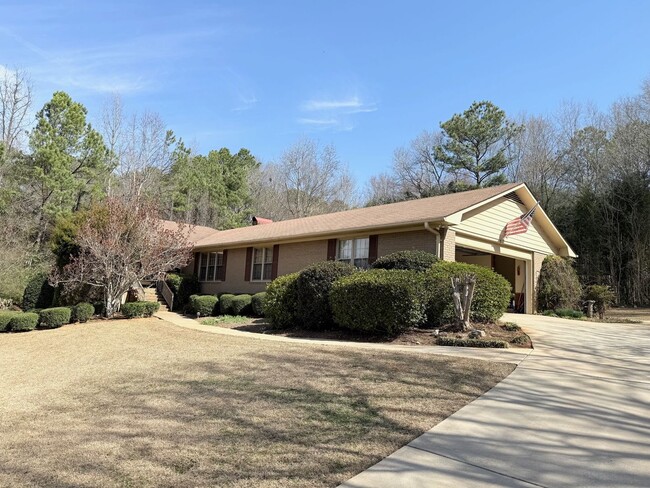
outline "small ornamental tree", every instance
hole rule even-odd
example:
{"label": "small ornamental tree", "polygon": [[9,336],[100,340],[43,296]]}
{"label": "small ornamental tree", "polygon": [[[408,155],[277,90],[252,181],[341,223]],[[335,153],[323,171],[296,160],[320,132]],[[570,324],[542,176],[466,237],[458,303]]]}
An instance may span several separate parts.
{"label": "small ornamental tree", "polygon": [[79,251],[62,270],[55,270],[49,279],[53,283],[73,283],[84,284],[99,288],[102,292],[105,316],[110,317],[119,311],[121,298],[135,283],[156,278],[167,271],[185,266],[190,259],[192,246],[187,237],[187,229],[182,225],[175,231],[164,228],[155,207],[148,202],[140,200],[125,201],[111,197],[100,204],[96,205],[88,212],[87,217],[80,225],[75,238]]}

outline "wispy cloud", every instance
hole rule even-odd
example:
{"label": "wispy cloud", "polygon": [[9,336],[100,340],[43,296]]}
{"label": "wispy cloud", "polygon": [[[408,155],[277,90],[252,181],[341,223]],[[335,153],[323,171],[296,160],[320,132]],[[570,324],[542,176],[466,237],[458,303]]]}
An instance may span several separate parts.
{"label": "wispy cloud", "polygon": [[377,110],[376,106],[373,104],[366,104],[357,96],[339,99],[313,99],[305,101],[301,106],[301,110],[310,112],[321,111],[336,111],[350,114],[364,112],[371,112]]}

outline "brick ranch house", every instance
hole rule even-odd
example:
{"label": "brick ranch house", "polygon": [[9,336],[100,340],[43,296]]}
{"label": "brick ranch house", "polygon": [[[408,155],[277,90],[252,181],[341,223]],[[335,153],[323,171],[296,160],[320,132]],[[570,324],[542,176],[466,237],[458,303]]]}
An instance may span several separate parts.
{"label": "brick ranch house", "polygon": [[503,233],[507,223],[527,212],[536,204],[536,200],[525,184],[509,184],[499,186],[427,198],[277,222],[259,219],[252,226],[222,231],[197,226],[193,229],[191,239],[194,243],[194,257],[184,272],[197,274],[204,294],[262,292],[275,277],[297,271],[313,263],[328,260],[341,260],[364,268],[379,257],[399,250],[424,250],[436,254],[440,259],[470,263],[491,268],[505,277],[512,285],[517,309],[526,313],[535,312],[535,287],[543,259],[548,255],[577,256],[541,208],[537,206],[532,223],[526,233],[504,238]]}

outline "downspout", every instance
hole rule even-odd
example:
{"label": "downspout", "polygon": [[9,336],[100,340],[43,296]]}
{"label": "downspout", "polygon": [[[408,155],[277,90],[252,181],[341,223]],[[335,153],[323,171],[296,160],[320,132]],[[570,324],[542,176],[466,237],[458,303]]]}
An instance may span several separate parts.
{"label": "downspout", "polygon": [[436,244],[435,246],[436,252],[436,256],[441,259],[441,251],[440,247],[441,237],[439,232],[435,229],[430,226],[428,222],[424,222],[424,226],[425,230],[435,235]]}

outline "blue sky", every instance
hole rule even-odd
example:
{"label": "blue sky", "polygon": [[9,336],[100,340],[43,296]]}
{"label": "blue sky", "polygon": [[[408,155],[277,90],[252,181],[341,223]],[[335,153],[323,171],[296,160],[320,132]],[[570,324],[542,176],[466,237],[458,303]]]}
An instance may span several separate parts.
{"label": "blue sky", "polygon": [[173,132],[203,151],[225,146],[235,150],[246,146],[263,161],[274,160],[299,137],[308,136],[335,145],[341,158],[360,181],[389,168],[394,149],[407,143],[424,129],[431,130],[476,100],[491,100],[511,115],[554,112],[563,101],[592,102],[604,110],[619,97],[637,94],[643,80],[650,77],[650,1],[397,1],[186,1],[37,2],[8,0],[0,3],[0,65],[25,68],[31,75],[36,91],[37,109],[57,90],[64,90],[88,107],[91,119],[99,120],[101,107],[111,92],[120,92],[128,111],[149,109],[160,113]]}

